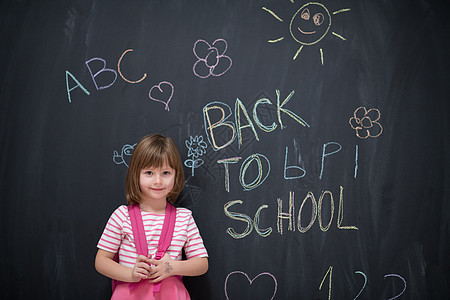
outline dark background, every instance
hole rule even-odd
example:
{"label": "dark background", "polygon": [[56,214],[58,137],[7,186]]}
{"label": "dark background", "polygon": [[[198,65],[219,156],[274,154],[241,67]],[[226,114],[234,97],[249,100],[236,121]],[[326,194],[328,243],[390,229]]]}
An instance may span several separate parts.
{"label": "dark background", "polygon": [[[200,136],[207,144],[206,152],[199,157],[204,163],[193,171],[186,166],[187,185],[179,204],[192,209],[210,256],[210,268],[206,275],[185,280],[193,299],[272,299],[329,299],[354,299],[364,286],[358,299],[388,299],[403,292],[399,299],[449,299],[449,287],[449,186],[449,66],[448,51],[449,27],[447,2],[410,0],[382,1],[363,0],[321,1],[331,14],[330,31],[319,43],[305,46],[294,61],[293,57],[301,45],[289,34],[290,19],[307,1],[96,1],[2,1],[0,5],[0,180],[1,214],[0,279],[1,299],[107,299],[110,295],[110,281],[94,270],[96,244],[111,212],[124,201],[124,182],[127,166],[112,155],[150,132],[172,136],[179,147],[183,161],[191,158],[185,142]],[[236,138],[229,146],[214,152],[205,126],[203,108],[216,100],[229,106],[233,115],[227,120],[235,123],[235,99],[241,100],[258,135],[257,140],[242,109],[238,110],[241,122],[242,146]],[[196,61],[194,43],[201,39],[211,44],[217,39],[224,39],[228,46],[225,53],[233,63],[222,76],[197,77],[192,69]],[[377,137],[359,138],[348,122],[358,107],[379,109],[383,132]],[[123,76],[135,81],[148,74],[141,82],[132,84],[106,71],[99,74],[94,82],[85,63],[94,57],[106,60],[106,68],[117,70],[119,58],[129,49],[120,63]],[[165,80],[175,87],[168,112],[162,103],[149,100],[149,89]],[[236,240],[226,230],[231,227],[240,235],[262,205],[257,223],[260,229],[273,229],[266,238],[259,235],[251,222],[249,235]],[[264,155],[271,164],[267,179],[251,190],[245,191],[239,179],[246,185],[268,174],[269,165],[262,159],[262,175],[258,176],[257,159],[243,161],[254,154]],[[299,211],[302,206],[300,225],[306,228],[312,217],[311,197],[301,206],[310,191],[317,203],[322,202],[321,213],[307,232],[299,232]],[[304,127],[283,111],[279,111],[283,129],[277,115],[277,89],[280,94],[280,105],[292,91],[296,91],[284,106],[311,125]],[[259,105],[257,115],[263,125],[278,124],[275,130],[267,133],[258,127],[253,115],[254,104],[265,97],[273,103]],[[217,146],[230,141],[230,127],[222,126],[213,130]],[[66,71],[73,75],[89,94],[77,87],[67,97]],[[229,193],[225,188],[225,165],[216,161],[241,156],[237,164],[229,164]],[[289,231],[289,219],[277,219],[279,199],[282,213],[288,213],[290,194],[293,202],[291,220],[294,226]],[[337,228],[341,186],[344,206],[341,226],[356,226],[358,230]],[[99,59],[89,64],[94,74],[103,68]],[[333,197],[333,218],[327,231],[321,230],[331,218],[330,193]],[[226,70],[226,58],[220,57],[216,73]],[[209,111],[213,123],[221,120],[218,109]],[[207,62],[213,65],[217,57],[212,50]],[[284,179],[286,147],[286,177],[303,176],[299,179]],[[262,7],[271,10],[284,21],[279,21]],[[69,89],[78,84],[68,76]],[[322,159],[325,144],[325,153],[341,150]],[[242,200],[226,209],[225,203]],[[267,42],[284,36],[278,44]]]}

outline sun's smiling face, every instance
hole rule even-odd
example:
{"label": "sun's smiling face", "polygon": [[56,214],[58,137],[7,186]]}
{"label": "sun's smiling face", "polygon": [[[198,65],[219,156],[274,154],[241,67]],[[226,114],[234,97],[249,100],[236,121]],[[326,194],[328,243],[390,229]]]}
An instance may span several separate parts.
{"label": "sun's smiling face", "polygon": [[324,37],[325,37],[329,30],[331,25],[331,16],[327,8],[323,4],[311,2],[302,6],[293,16],[290,23],[290,33],[294,40],[303,45],[312,45],[320,41]]}

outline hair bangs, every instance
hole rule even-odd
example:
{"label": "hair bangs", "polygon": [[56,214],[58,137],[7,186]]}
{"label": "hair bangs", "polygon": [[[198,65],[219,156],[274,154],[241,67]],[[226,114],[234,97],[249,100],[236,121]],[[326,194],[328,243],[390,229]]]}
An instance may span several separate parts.
{"label": "hair bangs", "polygon": [[167,164],[169,166],[174,169],[177,169],[176,156],[173,152],[167,144],[163,143],[156,143],[155,148],[148,151],[144,154],[141,160],[141,164],[140,169],[149,168],[160,168]]}

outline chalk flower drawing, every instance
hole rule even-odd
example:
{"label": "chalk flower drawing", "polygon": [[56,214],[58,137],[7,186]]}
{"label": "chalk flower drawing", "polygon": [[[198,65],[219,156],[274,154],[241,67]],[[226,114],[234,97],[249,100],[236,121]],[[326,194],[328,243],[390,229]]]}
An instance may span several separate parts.
{"label": "chalk flower drawing", "polygon": [[113,159],[114,163],[119,164],[117,165],[123,164],[127,166],[128,167],[129,166],[127,162],[131,157],[133,151],[136,144],[130,145],[128,144],[126,144],[122,147],[120,155],[115,149],[113,152]]}
{"label": "chalk flower drawing", "polygon": [[203,160],[199,158],[201,156],[206,153],[207,144],[203,141],[203,136],[199,135],[201,136],[195,136],[194,139],[191,135],[189,139],[185,141],[185,144],[188,149],[188,157],[192,157],[190,159],[186,159],[184,163],[186,167],[190,167],[192,176],[194,176],[194,169],[200,167],[204,162]]}
{"label": "chalk flower drawing", "polygon": [[357,137],[362,139],[366,139],[370,137],[374,138],[380,136],[383,131],[382,125],[378,122],[381,116],[379,110],[375,108],[372,108],[368,110],[364,107],[358,107],[354,112],[353,116],[349,120],[350,125],[356,132]]}
{"label": "chalk flower drawing", "polygon": [[197,59],[193,67],[193,71],[196,76],[200,78],[207,78],[212,75],[213,76],[220,76],[227,72],[231,68],[232,64],[231,58],[225,55],[227,48],[227,42],[223,39],[216,39],[211,45],[204,40],[199,39],[194,43],[193,52]]}

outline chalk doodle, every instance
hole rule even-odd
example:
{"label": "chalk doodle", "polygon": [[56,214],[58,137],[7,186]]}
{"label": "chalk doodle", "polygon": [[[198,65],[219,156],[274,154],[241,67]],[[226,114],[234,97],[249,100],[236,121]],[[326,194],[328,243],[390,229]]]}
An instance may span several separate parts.
{"label": "chalk doodle", "polygon": [[[329,229],[333,220],[334,210],[334,205],[333,194],[329,191],[323,191],[321,194],[320,198],[319,196],[318,207],[318,216],[319,226],[322,231],[325,232]],[[326,194],[330,195],[330,209],[331,213],[330,218],[328,225],[324,227],[323,225],[322,212],[322,205],[324,197]]]}
{"label": "chalk doodle", "polygon": [[171,100],[174,92],[174,88],[172,84],[170,82],[164,81],[162,82],[161,82],[157,85],[153,86],[149,91],[149,98],[154,101],[160,102],[164,104],[165,104],[165,110],[169,111],[169,103]]}
{"label": "chalk doodle", "polygon": [[[324,168],[324,166],[325,158],[331,155],[338,153],[342,148],[342,147],[339,143],[335,142],[329,142],[325,144],[323,144],[322,151],[322,156],[321,169],[319,177],[319,179],[322,179]],[[336,150],[329,152],[326,151],[327,147],[331,145],[334,145],[338,147]]]}
{"label": "chalk doodle", "polygon": [[[287,219],[289,222],[288,230],[293,231],[295,230],[295,226],[293,221],[294,211],[294,192],[290,191],[289,194],[289,206],[288,213],[286,213],[282,212],[283,202],[281,198],[277,198],[277,206],[278,210],[277,217],[277,229],[278,231],[282,236],[283,232],[283,219]],[[300,220],[300,215],[301,211],[299,211],[299,218]],[[303,203],[302,206],[303,208]]]}
{"label": "chalk doodle", "polygon": [[349,119],[349,123],[352,129],[354,129],[358,138],[362,139],[366,139],[370,137],[375,138],[381,135],[383,131],[383,127],[379,122],[381,115],[379,110],[375,108],[372,108],[368,110],[364,107],[358,107],[354,112],[352,117]]}
{"label": "chalk doodle", "polygon": [[[297,228],[300,233],[306,233],[313,225],[317,218],[322,232],[327,232],[333,222],[334,210],[334,203],[332,191],[326,190],[322,191],[318,202],[313,192],[309,191],[304,198],[298,211]],[[280,198],[277,199],[277,228],[279,234],[283,235],[283,220],[287,220],[289,223],[287,230],[291,231],[295,231],[294,195],[294,192],[290,191],[289,196],[288,212],[283,212],[283,200]],[[339,198],[338,215],[336,223],[336,227],[340,230],[358,230],[358,227],[354,226],[344,226],[342,225],[344,217],[344,197],[343,192],[344,188],[340,185]],[[324,196],[329,194],[330,202],[330,215],[328,224],[323,227],[322,212],[322,205]],[[309,201],[311,201],[311,215],[309,224],[305,227],[302,224],[303,211],[304,205]]]}
{"label": "chalk doodle", "polygon": [[265,237],[269,236],[273,230],[272,227],[271,227],[264,229],[260,229],[259,226],[259,219],[261,210],[270,207],[267,205],[261,205],[256,212],[255,215],[253,222],[255,230],[260,236]]}
{"label": "chalk doodle", "polygon": [[[97,90],[100,90],[108,88],[114,84],[117,78],[117,72],[113,69],[106,68],[106,60],[101,58],[93,58],[85,62],[85,64],[88,69],[95,86]],[[112,74],[110,73],[114,74],[114,80],[110,83],[106,85],[100,86],[99,86],[96,79],[95,78],[100,75],[107,76],[105,77],[109,77],[111,76],[107,74]],[[93,62],[94,61],[101,61],[103,65],[102,69],[101,69],[94,74],[93,73],[89,63]],[[104,73],[107,72],[109,73]]]}
{"label": "chalk doodle", "polygon": [[131,49],[127,49],[127,50],[123,52],[123,53],[119,59],[118,61],[117,68],[119,74],[122,78],[124,80],[129,83],[138,83],[142,81],[147,77],[147,73],[144,73],[140,80],[133,81],[126,78],[125,77],[122,72],[120,66],[121,66],[121,62],[124,56],[127,52],[131,52],[135,50]]}
{"label": "chalk doodle", "polygon": [[[203,109],[203,114],[206,134],[209,142],[211,145],[214,151],[217,151],[228,146],[235,140],[236,136],[236,131],[235,126],[233,122],[228,120],[232,115],[232,111],[229,105],[225,103],[215,101],[207,104]],[[216,137],[214,129],[220,126],[223,131],[223,125],[226,129],[231,130],[230,139],[221,145],[217,145],[216,141]],[[214,123],[211,121],[210,112],[211,110],[215,111],[219,110],[221,114],[220,119]]]}
{"label": "chalk doodle", "polygon": [[[254,125],[243,103],[237,97],[235,104],[235,122],[229,120],[232,116],[233,112],[230,106],[225,103],[216,101],[206,104],[203,108],[204,126],[207,138],[214,151],[217,151],[228,146],[238,137],[238,148],[240,148],[243,142],[242,135],[242,129],[246,128],[250,128],[254,136],[256,141],[260,141]],[[294,112],[284,107],[291,99],[296,91],[292,90],[282,102],[281,91],[276,89],[276,104],[265,98],[260,99],[254,104],[253,111],[254,120],[259,128],[267,132],[273,132],[278,125],[274,122],[269,126],[262,124],[257,112],[258,105],[264,104],[276,107],[278,123],[281,130],[287,127],[282,120],[282,115],[285,114],[303,126],[309,128],[310,126],[306,121]],[[215,142],[218,136],[230,138],[229,140],[219,145]],[[242,126],[241,112],[246,121]],[[223,134],[214,134],[216,129]]]}
{"label": "chalk doodle", "polygon": [[136,143],[132,145],[126,144],[122,147],[120,154],[119,153],[118,151],[114,150],[113,153],[113,159],[114,163],[119,164],[117,165],[123,164],[128,167],[128,160],[130,159],[135,146],[136,146]]}
{"label": "chalk doodle", "polygon": [[230,158],[219,160],[216,162],[220,164],[224,164],[225,170],[225,188],[228,193],[230,191],[229,184],[229,163],[231,163],[233,164],[238,162],[243,157],[232,157],[234,158]]}
{"label": "chalk doodle", "polygon": [[244,276],[251,286],[258,278],[260,278],[263,276],[268,276],[273,280],[274,284],[273,294],[272,294],[270,299],[274,299],[277,291],[278,284],[276,279],[275,276],[270,273],[266,272],[261,273],[256,276],[252,279],[244,272],[242,271],[233,271],[227,275],[224,286],[224,288],[226,299],[230,299],[228,293],[227,286],[230,276],[237,274],[244,275]]}
{"label": "chalk doodle", "polygon": [[[304,198],[298,211],[297,228],[295,224],[295,195],[293,191],[289,191],[289,202],[286,213],[283,207],[283,201],[279,196],[276,201],[277,203],[276,223],[278,233],[283,236],[283,221],[288,221],[287,231],[293,231],[297,230],[302,234],[306,233],[313,225],[317,218],[321,232],[328,231],[333,221],[334,212],[335,208],[334,204],[333,195],[331,191],[326,190],[321,192],[318,202],[313,192],[309,191]],[[260,228],[259,220],[262,210],[270,206],[264,204],[259,207],[256,212],[253,219],[247,214],[234,211],[232,207],[238,204],[241,205],[245,202],[241,200],[228,201],[224,206],[224,212],[226,216],[235,221],[243,222],[247,225],[245,229],[242,233],[238,233],[233,227],[229,227],[225,230],[233,239],[241,239],[249,235],[253,229],[262,237],[268,237],[273,231],[272,227],[264,228]],[[338,213],[336,227],[340,230],[358,230],[357,226],[342,226],[344,217],[344,209],[343,186],[340,187]],[[325,195],[329,195],[330,201],[330,214],[328,224],[324,227],[322,207],[323,199]],[[303,209],[309,200],[311,204],[310,222],[307,226],[303,226],[302,218],[304,218],[305,210]],[[308,211],[305,215],[308,216]]]}
{"label": "chalk doodle", "polygon": [[[285,156],[284,169],[284,177],[286,180],[290,180],[294,179],[303,178],[306,174],[306,170],[303,168],[299,166],[289,166],[287,165],[288,155],[288,147],[286,146]],[[289,169],[293,169],[300,170],[301,172],[301,174],[296,176],[287,176],[287,170]]]}
{"label": "chalk doodle", "polygon": [[328,274],[329,274],[329,278],[328,295],[328,300],[332,299],[331,298],[332,286],[332,274],[333,268],[334,267],[330,266],[323,278],[323,279],[319,287],[319,290],[323,289],[322,288],[322,286]]}
{"label": "chalk doodle", "polygon": [[196,136],[194,137],[190,136],[189,140],[185,140],[185,144],[188,149],[188,157],[192,157],[184,161],[184,165],[187,167],[191,168],[191,175],[194,176],[194,170],[202,165],[204,162],[203,160],[199,158],[201,156],[206,153],[207,144],[203,141],[203,136],[199,135],[201,136]]}
{"label": "chalk doodle", "polygon": [[220,76],[224,74],[230,69],[232,65],[232,61],[229,56],[225,55],[228,46],[226,41],[223,39],[216,39],[211,45],[204,40],[200,39],[194,43],[193,52],[198,60],[194,63],[193,70],[194,74],[200,78],[207,78],[211,76],[211,75],[216,77]]}
{"label": "chalk doodle", "polygon": [[361,294],[365,288],[367,284],[367,277],[364,273],[360,271],[356,271],[355,274],[359,274],[363,276],[364,278],[364,282],[363,286],[359,292],[353,300],[356,300]]}
{"label": "chalk doodle", "polygon": [[[319,290],[321,290],[324,283],[327,277],[329,277],[328,290],[328,298],[329,300],[333,297],[331,297],[332,293],[333,273],[333,266],[330,266],[324,276],[319,286]],[[389,277],[396,277],[402,280],[404,286],[402,291],[393,297],[387,299],[391,300],[399,298],[406,290],[407,285],[406,281],[401,275],[397,274],[386,274],[385,276],[384,274],[384,279],[388,278]],[[363,292],[367,285],[368,281],[368,279],[365,273],[361,271],[356,271],[355,274],[359,274],[363,276],[364,278],[364,283],[362,287],[359,291],[358,294],[352,299],[355,300],[359,298],[359,297]]]}
{"label": "chalk doodle", "polygon": [[[301,233],[305,233],[306,232],[311,228],[315,221],[317,217],[317,203],[314,195],[312,192],[308,192],[307,196],[303,200],[299,210],[298,217],[298,221],[297,223],[298,229]],[[311,201],[312,206],[311,219],[309,224],[305,227],[302,226],[301,218],[302,216],[302,211],[305,204],[308,199],[312,200]]]}
{"label": "chalk doodle", "polygon": [[[330,14],[329,10],[321,3],[314,2],[310,2],[305,4],[299,9],[295,13],[290,20],[289,29],[292,38],[301,45],[292,59],[295,60],[302,50],[304,46],[310,46],[319,43],[330,31],[332,23],[332,14],[334,15],[345,12],[350,11],[348,8],[335,11]],[[284,22],[283,19],[274,12],[266,7],[262,7],[263,10],[267,12],[280,22]],[[324,58],[323,49],[319,48],[321,64],[324,65]],[[279,38],[267,41],[270,43],[276,43],[284,40],[284,36]],[[332,31],[331,34],[345,41],[346,39],[341,35]]]}
{"label": "chalk doodle", "polygon": [[[247,158],[242,164],[240,171],[239,181],[244,189],[244,191],[248,191],[256,188],[262,184],[266,180],[269,175],[270,171],[270,162],[267,157],[262,154],[256,153]],[[250,183],[245,182],[245,175],[248,168],[252,162],[256,162],[258,173],[257,177]],[[263,169],[263,165],[265,165],[266,172],[264,175]],[[265,161],[265,163],[262,162]]]}
{"label": "chalk doodle", "polygon": [[252,232],[253,228],[253,220],[247,215],[242,213],[238,213],[230,211],[229,210],[230,207],[236,204],[243,204],[243,200],[234,200],[227,202],[224,206],[224,211],[225,215],[232,219],[241,221],[247,223],[247,227],[245,229],[242,233],[238,233],[231,227],[227,228],[226,232],[231,236],[236,239],[240,239],[245,237],[247,236]]}
{"label": "chalk doodle", "polygon": [[[241,156],[231,157],[217,160],[217,164],[223,165],[225,186],[225,191],[230,192],[230,180],[238,178],[241,185],[244,189],[244,191],[249,191],[259,186],[265,182],[271,170],[271,163],[268,157],[262,154],[256,153],[246,158],[242,163],[241,161],[239,172],[236,172],[237,168],[232,165],[238,163],[242,158]],[[322,180],[325,172],[325,163],[327,160],[327,165],[333,165],[338,157],[343,148],[343,146],[337,142],[330,141],[322,145],[322,157],[321,161],[319,179]],[[285,180],[292,180],[304,178],[307,172],[305,167],[296,165],[288,165],[288,147],[286,147],[285,158],[283,168],[283,176]],[[355,165],[353,169],[353,177],[356,178],[358,171],[358,155],[359,151],[357,145],[355,145]],[[247,172],[251,164],[253,164],[252,170],[257,172]],[[255,179],[251,182],[248,180],[252,173]],[[234,129],[234,127],[226,127],[229,129]],[[296,174],[289,174],[292,176],[288,176],[288,172]],[[336,155],[336,158],[332,159],[330,158]],[[238,173],[238,177],[236,177],[236,173]]]}
{"label": "chalk doodle", "polygon": [[[71,103],[71,94],[70,94],[73,90],[77,88],[81,88],[84,93],[89,96],[90,94],[90,92],[77,80],[73,74],[66,70],[66,89],[69,103]],[[72,78],[73,81],[75,81],[76,85],[72,87],[69,86],[69,75],[71,79]]]}
{"label": "chalk doodle", "polygon": [[385,280],[388,277],[395,277],[399,278],[403,281],[404,287],[402,291],[400,293],[393,297],[388,299],[389,300],[391,300],[399,298],[406,290],[407,284],[405,279],[401,276],[397,274],[386,274],[384,277]]}
{"label": "chalk doodle", "polygon": [[225,215],[232,219],[239,221],[245,222],[247,225],[246,229],[241,233],[236,232],[233,227],[227,228],[226,232],[232,237],[236,239],[240,239],[246,237],[251,233],[253,229],[262,237],[266,237],[270,235],[273,230],[271,226],[262,230],[259,226],[260,214],[263,209],[268,208],[268,205],[261,205],[257,210],[254,216],[253,221],[248,215],[241,213],[233,212],[228,209],[236,204],[243,204],[243,200],[235,200],[227,202],[224,206],[224,211]]}
{"label": "chalk doodle", "polygon": [[[135,50],[131,49],[127,49],[121,55],[117,63],[117,71],[111,68],[107,68],[107,63],[105,59],[98,57],[91,58],[85,62],[86,67],[94,84],[97,91],[105,90],[113,86],[116,82],[119,75],[126,82],[132,84],[137,84],[142,82],[147,77],[147,73],[144,73],[140,79],[136,80],[130,80],[122,73],[121,65],[125,55],[126,54]],[[174,92],[174,86],[169,81],[163,81],[158,84],[153,86],[148,92],[148,96],[150,100],[163,103],[165,106],[165,110],[169,111],[169,103],[172,99]],[[72,103],[71,93],[75,90],[79,88],[88,96],[91,94],[83,84],[70,72],[66,69],[65,73],[66,81],[66,90],[69,103]],[[69,85],[69,80],[73,81],[76,84],[70,83]]]}

